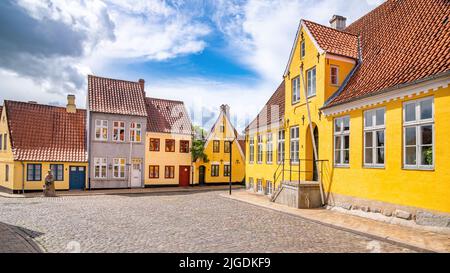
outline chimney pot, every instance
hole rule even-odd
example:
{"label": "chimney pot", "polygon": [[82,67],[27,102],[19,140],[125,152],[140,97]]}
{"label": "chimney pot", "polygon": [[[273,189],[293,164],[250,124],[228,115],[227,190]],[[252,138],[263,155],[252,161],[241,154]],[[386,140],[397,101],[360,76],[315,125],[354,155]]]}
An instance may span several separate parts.
{"label": "chimney pot", "polygon": [[330,21],[329,21],[332,28],[339,30],[344,30],[346,27],[346,22],[347,18],[339,15],[333,15],[333,16]]}
{"label": "chimney pot", "polygon": [[76,113],[75,96],[76,95],[69,94],[67,97],[67,102],[66,109],[67,113]]}

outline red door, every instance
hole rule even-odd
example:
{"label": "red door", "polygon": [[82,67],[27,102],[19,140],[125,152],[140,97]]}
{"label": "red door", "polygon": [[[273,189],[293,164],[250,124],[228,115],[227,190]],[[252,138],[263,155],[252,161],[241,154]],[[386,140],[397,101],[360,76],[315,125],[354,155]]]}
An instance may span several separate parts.
{"label": "red door", "polygon": [[189,186],[190,180],[190,166],[179,166],[179,186],[184,187],[185,187]]}

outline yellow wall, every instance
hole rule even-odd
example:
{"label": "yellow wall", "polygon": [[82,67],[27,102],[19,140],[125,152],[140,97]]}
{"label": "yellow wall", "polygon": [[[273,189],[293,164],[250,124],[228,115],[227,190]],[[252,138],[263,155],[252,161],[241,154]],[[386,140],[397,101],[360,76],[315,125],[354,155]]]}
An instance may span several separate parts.
{"label": "yellow wall", "polygon": [[[0,117],[0,133],[3,137],[6,132],[7,136],[7,148],[5,151],[3,148],[4,142],[4,138],[2,142],[2,146],[0,149],[0,186],[10,189],[12,188],[14,179],[14,164],[13,155],[10,144],[10,138],[7,119],[6,111],[4,107],[2,113]],[[5,166],[9,164],[9,177],[8,181],[5,181],[6,174],[5,173]]]}
{"label": "yellow wall", "polygon": [[[289,129],[293,126],[299,125],[299,159],[312,159],[312,144],[306,107],[303,82],[301,82],[301,98],[299,103],[292,105],[292,93],[291,80],[299,75],[301,62],[304,66],[304,78],[306,82],[306,71],[316,65],[316,96],[309,99],[313,126],[317,126],[319,133],[319,160],[329,160],[323,164],[323,183],[328,197],[333,198],[334,194],[368,200],[374,200],[391,204],[425,209],[449,213],[450,207],[450,141],[450,86],[436,91],[430,90],[421,90],[430,92],[417,96],[413,96],[378,105],[374,108],[386,107],[386,146],[385,167],[381,169],[371,169],[363,166],[363,112],[369,108],[351,111],[342,115],[350,115],[350,166],[346,168],[335,168],[333,164],[333,117],[327,117],[319,114],[319,110],[324,104],[328,97],[339,88],[330,84],[330,65],[339,65],[339,85],[343,82],[355,64],[349,59],[323,54],[318,58],[316,48],[306,32],[302,32],[306,43],[306,55],[302,61],[299,52],[299,45],[295,49],[288,74],[285,78],[286,93],[284,126],[286,130],[285,145],[285,158],[289,160],[290,143]],[[402,168],[403,156],[403,119],[402,110],[404,101],[411,100],[428,96],[434,96],[435,123],[435,170],[406,170]],[[250,177],[254,178],[255,188],[257,177],[267,180],[273,180],[274,166],[264,164],[247,164],[247,184]],[[300,169],[308,172],[301,175],[301,180],[312,180],[312,163],[301,162]],[[257,154],[257,143],[256,134],[252,134],[255,139],[255,162]],[[293,179],[297,181],[298,177],[294,172]],[[250,143],[246,141],[247,151]],[[263,131],[264,139],[265,150],[265,131]],[[276,143],[276,138],[274,133],[274,143]]]}
{"label": "yellow wall", "polygon": [[[145,172],[144,170],[145,178],[145,185],[159,185],[163,184],[174,185],[179,185],[179,166],[192,166],[191,152],[185,153],[180,153],[180,140],[185,140],[189,141],[189,148],[192,148],[192,139],[191,135],[160,133],[148,132],[146,133]],[[149,165],[159,165],[159,179],[149,179]],[[150,138],[160,138],[160,151],[149,151]],[[165,152],[165,139],[175,139],[175,152]],[[165,166],[174,166],[175,168],[174,178],[172,179],[165,178]],[[190,176],[192,180],[192,169]]]}
{"label": "yellow wall", "polygon": [[[230,153],[224,153],[224,142],[233,139],[234,134],[232,125],[229,122],[225,115],[221,115],[215,125],[213,130],[208,137],[208,140],[205,147],[205,153],[210,161],[206,163],[200,160],[195,163],[195,182],[199,183],[199,166],[206,166],[205,175],[205,183],[229,183],[229,176],[224,176],[224,164],[230,162]],[[237,140],[232,143],[232,159],[231,164],[232,172],[232,182],[243,182],[245,175],[245,159],[240,151],[238,142]],[[211,165],[215,163],[219,164],[219,176],[215,177],[211,177]],[[220,153],[214,153],[213,151],[213,140],[220,140]],[[220,132],[220,124],[223,124],[225,129],[224,132]]]}

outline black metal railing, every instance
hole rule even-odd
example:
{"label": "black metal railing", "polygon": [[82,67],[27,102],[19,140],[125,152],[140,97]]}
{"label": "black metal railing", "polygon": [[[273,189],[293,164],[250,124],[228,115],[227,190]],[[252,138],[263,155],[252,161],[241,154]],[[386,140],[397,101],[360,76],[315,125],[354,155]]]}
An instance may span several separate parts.
{"label": "black metal railing", "polygon": [[[301,175],[304,173],[312,173],[317,172],[316,182],[322,182],[323,172],[323,164],[329,160],[300,159],[287,159],[280,161],[278,161],[278,165],[273,176],[274,184],[276,186],[278,181],[287,181],[294,182],[296,181],[301,182]],[[311,162],[313,168],[306,168],[302,169],[302,163],[306,163]],[[297,177],[299,179],[293,179],[293,175]],[[281,183],[278,184],[279,189]]]}

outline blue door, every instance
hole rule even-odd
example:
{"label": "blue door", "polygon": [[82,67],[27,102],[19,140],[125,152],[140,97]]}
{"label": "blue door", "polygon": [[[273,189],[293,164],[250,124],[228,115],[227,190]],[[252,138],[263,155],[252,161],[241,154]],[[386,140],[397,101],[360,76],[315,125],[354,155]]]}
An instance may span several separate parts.
{"label": "blue door", "polygon": [[85,171],[85,167],[81,166],[70,166],[69,183],[69,188],[72,189],[84,189],[85,187],[85,175],[86,175]]}

